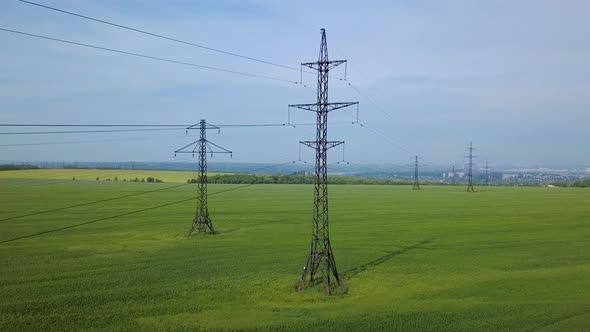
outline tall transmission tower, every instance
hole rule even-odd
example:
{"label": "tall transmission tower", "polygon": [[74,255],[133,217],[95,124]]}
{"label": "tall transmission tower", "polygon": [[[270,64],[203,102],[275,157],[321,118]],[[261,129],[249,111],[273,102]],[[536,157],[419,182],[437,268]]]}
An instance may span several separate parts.
{"label": "tall transmission tower", "polygon": [[488,186],[489,184],[488,170],[489,170],[488,160],[486,158],[485,167],[485,185]]}
{"label": "tall transmission tower", "polygon": [[468,181],[467,192],[474,192],[473,181],[473,158],[477,156],[473,156],[473,152],[474,148],[472,146],[472,142],[470,142],[470,145],[468,149],[469,151],[469,155],[465,157],[469,157],[468,170]]}
{"label": "tall transmission tower", "polygon": [[319,57],[317,62],[302,63],[301,65],[318,71],[317,90],[317,102],[312,104],[293,104],[288,106],[316,113],[317,118],[316,127],[316,139],[312,141],[303,141],[299,143],[315,149],[314,203],[311,247],[297,288],[300,292],[303,288],[308,275],[310,283],[315,282],[318,271],[322,274],[327,296],[332,293],[331,275],[339,286],[341,281],[337,270],[330,243],[328,223],[328,201],[327,150],[344,143],[341,141],[328,141],[328,113],[335,110],[358,104],[358,102],[339,102],[329,103],[328,96],[329,71],[339,65],[346,63],[346,60],[329,60],[325,29],[321,29],[321,43]]}
{"label": "tall transmission tower", "polygon": [[414,177],[413,190],[420,190],[418,175],[418,168],[419,166],[418,161],[418,157],[416,154],[415,158],[414,169]]}
{"label": "tall transmission tower", "polygon": [[[198,189],[198,204],[195,217],[192,223],[190,231],[188,233],[189,237],[196,229],[200,233],[208,233],[215,234],[212,222],[208,211],[207,200],[207,153],[213,154],[222,153],[227,153],[232,154],[232,152],[218,145],[207,140],[206,133],[208,129],[215,129],[220,130],[219,127],[209,124],[203,118],[198,125],[194,125],[187,128],[187,132],[192,129],[200,129],[200,138],[196,141],[190,143],[175,151],[175,155],[178,153],[190,153],[194,156],[195,152],[198,148],[198,177],[197,181]],[[220,150],[212,150],[215,147]],[[209,146],[209,152],[207,149]]]}

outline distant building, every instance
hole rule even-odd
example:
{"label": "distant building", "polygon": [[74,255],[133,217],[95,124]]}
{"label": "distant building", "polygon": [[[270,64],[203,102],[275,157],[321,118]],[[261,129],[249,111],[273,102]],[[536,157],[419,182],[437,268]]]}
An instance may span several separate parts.
{"label": "distant building", "polygon": [[517,174],[509,173],[504,173],[506,174],[502,174],[502,180],[512,179],[517,177],[518,176]]}

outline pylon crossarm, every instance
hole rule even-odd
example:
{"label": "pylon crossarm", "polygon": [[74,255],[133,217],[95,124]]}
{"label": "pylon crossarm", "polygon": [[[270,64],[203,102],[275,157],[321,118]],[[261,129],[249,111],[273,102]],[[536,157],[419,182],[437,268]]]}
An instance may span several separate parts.
{"label": "pylon crossarm", "polygon": [[177,153],[194,153],[196,146],[190,151],[183,150],[189,147],[198,143],[199,143],[200,140],[196,140],[196,141],[190,143],[180,148],[173,152],[176,154]]}
{"label": "pylon crossarm", "polygon": [[318,108],[318,104],[316,103],[312,104],[294,104],[288,105],[289,108],[294,107],[292,108],[297,108],[308,111],[317,112]]}
{"label": "pylon crossarm", "polygon": [[209,141],[206,142],[212,146],[214,146],[223,151],[214,151],[211,149],[212,150],[208,153],[232,153],[232,151],[226,149],[216,144]]}
{"label": "pylon crossarm", "polygon": [[[329,149],[344,144],[344,141],[327,141],[326,144],[326,148]],[[309,147],[315,149],[317,145],[317,141],[300,141],[299,143],[301,144]]]}
{"label": "pylon crossarm", "polygon": [[[321,104],[322,106],[326,105],[326,111],[328,112],[358,104],[358,102],[336,102],[334,103],[329,103]],[[317,112],[319,108],[320,103],[315,103],[311,104],[292,104],[287,106],[297,108],[308,111]]]}
{"label": "pylon crossarm", "polygon": [[304,63],[300,64],[302,65],[315,70],[319,70],[322,66],[327,66],[327,70],[329,70],[337,66],[347,62],[347,60],[333,60],[329,61],[312,62]]}
{"label": "pylon crossarm", "polygon": [[358,104],[358,102],[339,102],[335,103],[329,103],[328,106],[328,112],[339,109],[347,107]]}
{"label": "pylon crossarm", "polygon": [[[197,123],[186,128],[186,130],[201,130],[201,124],[199,123]],[[215,129],[217,130],[222,129],[218,126],[217,126],[206,123],[204,129],[208,130],[211,129]]]}

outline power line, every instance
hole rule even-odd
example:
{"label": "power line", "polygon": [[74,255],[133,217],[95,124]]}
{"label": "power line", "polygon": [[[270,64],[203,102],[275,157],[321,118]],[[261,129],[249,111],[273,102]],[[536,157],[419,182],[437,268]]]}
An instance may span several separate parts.
{"label": "power line", "polygon": [[407,149],[386,135],[373,128],[369,127],[367,123],[363,121],[359,120],[359,125],[374,134],[381,137],[383,139],[392,145],[401,150],[411,155],[415,155],[413,152]]}
{"label": "power line", "polygon": [[[279,64],[272,62],[251,57],[232,52],[227,51],[175,38],[129,26],[108,21],[85,15],[57,8],[26,0],[19,0],[20,2],[77,17],[116,27],[143,34],[191,46],[240,58],[261,63],[295,71],[305,72],[309,74],[315,74],[314,72],[302,70],[302,69]],[[344,82],[358,93],[359,95],[367,100],[376,107],[379,111],[385,115],[396,124],[398,123],[393,116],[386,111],[377,103],[371,98],[365,94],[345,77],[337,79]],[[228,71],[223,69],[204,66],[198,66],[216,70]],[[257,77],[261,77],[260,75],[248,74],[245,73],[233,72],[237,74],[253,75]],[[277,79],[280,80],[304,85],[301,82],[294,82],[287,80]],[[276,78],[265,77],[264,78],[274,79]],[[130,54],[134,55],[138,54]]]}
{"label": "power line", "polygon": [[371,98],[367,95],[363,94],[357,87],[353,85],[345,78],[339,78],[339,80],[345,82],[353,89],[362,97],[369,101],[372,104],[381,112],[387,116],[390,119],[397,125],[397,122],[392,115],[391,115],[387,112],[380,106]]}
{"label": "power line", "polygon": [[[88,130],[79,130],[57,131],[38,131],[16,132],[0,132],[0,135],[16,135],[49,134],[69,134],[92,133],[109,133],[132,132],[164,131],[177,130],[180,128],[160,128],[138,129],[122,129]],[[282,126],[288,126],[285,124],[266,124],[256,125],[250,124],[252,125],[229,125],[223,127],[259,127]],[[93,127],[92,125],[87,127]],[[105,125],[100,127],[106,127]]]}
{"label": "power line", "polygon": [[30,124],[16,123],[12,124],[8,123],[1,123],[0,127],[184,127],[191,126],[188,124]]}
{"label": "power line", "polygon": [[176,128],[154,128],[150,129],[124,129],[102,130],[84,130],[62,131],[40,131],[18,132],[0,132],[0,135],[19,135],[40,134],[67,134],[90,133],[106,133],[129,132],[139,132],[156,131],[160,131],[179,130]]}
{"label": "power line", "polygon": [[[359,166],[363,168],[363,169],[367,169],[373,172],[373,173],[380,174],[388,175],[392,176],[390,177],[394,179],[408,180],[402,176],[401,178],[399,175],[400,172],[410,172],[411,168],[411,167],[407,165],[391,164],[384,164],[379,166],[382,167],[387,167],[392,166],[402,171],[396,172],[384,170],[369,166],[365,164],[362,164],[350,162],[348,164]],[[361,174],[369,172],[364,171],[360,172]],[[371,177],[367,175],[366,175],[364,176]]]}
{"label": "power line", "polygon": [[[399,143],[387,135],[381,132],[374,128],[368,126],[367,122],[366,122],[360,119],[359,119],[355,122],[357,123],[362,127],[364,128],[375,135],[380,137],[388,143],[400,150],[405,152],[412,156],[415,156],[416,154],[403,146]],[[434,163],[427,160],[420,156],[418,158],[424,162],[425,163],[430,164],[434,164]]]}
{"label": "power line", "polygon": [[25,143],[4,144],[0,144],[0,147],[7,147],[28,146],[36,146],[53,145],[76,144],[97,143],[114,142],[135,141],[139,140],[156,139],[168,138],[173,137],[178,137],[176,136],[152,136],[148,137],[132,137],[117,139],[92,140],[78,141],[39,142]]}
{"label": "power line", "polygon": [[[17,0],[23,3],[62,13],[73,16],[116,27],[158,38],[191,46],[227,55],[233,56],[252,61],[286,69],[294,71],[299,71],[300,73],[315,74],[314,72],[308,71],[301,68],[297,68],[280,64],[273,62],[252,57],[233,52],[223,50],[175,38],[137,28],[132,27],[85,15],[30,1],[24,0]],[[367,100],[377,108],[381,112],[397,124],[397,122],[393,117],[371,98],[367,95],[361,92],[359,88],[352,84],[346,77],[342,78],[335,77],[339,80],[345,82],[361,96]],[[300,81],[299,83],[303,85]]]}
{"label": "power line", "polygon": [[112,22],[65,10],[25,0],[17,0],[23,3],[32,5],[51,10],[70,15],[89,20],[139,33],[187,45],[207,50],[241,58],[252,61],[274,66],[299,72],[301,71],[301,69],[280,64],[243,55],[233,52],[226,51],[196,43],[190,42],[156,33],[151,32],[144,30]]}
{"label": "power line", "polygon": [[68,44],[79,46],[111,52],[121,54],[165,62],[187,66],[216,71],[246,76],[266,79],[291,83],[295,84],[299,84],[299,82],[278,78],[255,74],[208,66],[165,58],[148,55],[126,51],[88,44],[79,42],[71,41],[63,39],[45,36],[26,32],[3,28],[0,28],[0,31],[2,31],[32,37]]}
{"label": "power line", "polygon": [[1,219],[0,218],[0,222],[17,219],[42,214],[53,212],[61,211],[74,208],[100,203],[113,201],[126,198],[142,195],[155,192],[186,186],[191,184],[186,183],[184,184],[176,185],[147,191],[143,191],[138,193],[129,194],[121,196],[108,198],[100,200],[78,204],[57,208],[34,212],[17,216],[9,217]]}
{"label": "power line", "polygon": [[[387,135],[382,133],[377,130],[373,128],[369,127],[368,123],[360,118],[358,114],[358,107],[356,117],[352,124],[357,124],[369,131],[375,135],[379,136],[390,144],[399,149],[407,153],[412,156],[415,156],[416,154],[403,146]],[[430,162],[419,156],[418,158],[427,163],[434,164]],[[345,113],[354,118],[356,115],[351,114],[344,109]],[[353,86],[347,81],[352,88]],[[339,80],[345,81],[345,79],[341,79]],[[367,97],[364,97],[369,100],[371,100]],[[360,93],[358,89],[354,88]],[[379,107],[376,103],[375,106]]]}
{"label": "power line", "polygon": [[296,162],[294,161],[290,161],[286,162],[269,166],[266,166],[250,170],[246,172],[232,172],[230,173],[239,174],[254,174],[263,170],[284,166],[289,164],[293,164]]}
{"label": "power line", "polygon": [[[280,67],[292,70],[304,72],[303,70],[297,68],[286,66],[263,60],[241,55],[237,53],[229,52],[198,44],[170,37],[123,25],[72,12],[25,0],[19,0],[20,2],[71,15],[101,23],[160,38],[204,49],[238,57],[266,64]],[[242,75],[281,81],[297,84],[304,85],[300,82],[253,74],[213,67],[200,65],[186,62],[163,58],[135,53],[75,42],[8,29],[0,28],[0,30],[54,41],[119,53],[134,56],[141,57],[184,65]],[[344,77],[338,79],[345,82],[361,96],[367,100],[395,123],[395,119],[371,98],[367,95],[361,92],[359,88],[354,85]],[[413,156],[414,154],[393,141],[389,138],[383,137],[388,141],[395,146],[408,153]],[[252,125],[252,127],[267,126],[285,126],[289,124],[274,124],[270,125]],[[371,129],[367,128],[368,130],[380,136],[384,136]],[[237,127],[247,127],[244,125],[238,125]],[[307,73],[313,74],[313,72],[305,71]],[[302,125],[312,125],[310,124],[299,124]],[[227,125],[228,127],[233,125]]]}
{"label": "power line", "polygon": [[[216,49],[201,45],[188,42],[135,28],[102,20],[87,16],[32,2],[31,1],[19,0],[21,2],[68,14],[121,28],[176,42],[226,54],[240,57],[246,59],[293,70],[300,71],[299,69],[245,56],[239,54]],[[71,44],[124,54],[185,65],[237,74],[281,81],[297,84],[302,83],[265,76],[241,72],[189,63],[185,62],[124,51],[107,48],[93,45],[74,42],[56,38],[38,35],[9,29],[0,28],[0,30],[40,38]],[[396,120],[370,97],[362,92],[358,88],[345,78],[337,78],[346,83],[360,95],[371,103],[381,112],[394,121]],[[400,146],[397,143],[389,142],[408,153],[414,156],[414,153]],[[285,126],[288,124],[273,124],[268,126]],[[245,127],[243,124],[235,127]],[[303,126],[309,124],[299,124]],[[251,125],[254,126],[263,126],[261,125]],[[175,127],[178,125],[170,125]],[[388,137],[387,140],[391,141]]]}
{"label": "power line", "polygon": [[[12,190],[16,188],[29,187],[52,184],[57,184],[67,182],[72,182],[72,179],[62,179],[61,177],[66,175],[65,171],[61,171],[56,174],[52,174],[52,176],[57,178],[44,178],[36,177],[24,179],[15,179],[15,181],[8,182],[4,182],[1,184],[8,184],[9,186],[0,189],[7,189],[1,192],[7,192]],[[81,174],[86,175],[87,172],[81,173],[81,169],[73,173],[68,172],[67,176],[79,177]],[[95,174],[92,175],[95,176]]]}
{"label": "power line", "polygon": [[186,199],[185,199],[163,204],[151,207],[133,211],[125,213],[107,217],[97,219],[81,223],[63,227],[46,231],[31,234],[2,241],[0,241],[0,244],[6,243],[42,235],[60,231],[81,226],[90,224],[102,221],[113,219],[138,213],[152,210],[181,203],[196,199],[196,197],[191,197]]}
{"label": "power line", "polygon": [[[193,126],[195,124],[27,124],[19,123],[13,124],[5,123],[1,123],[0,127],[119,127],[130,128],[139,127],[158,128],[162,127],[185,128]],[[216,127],[272,127],[295,126],[314,126],[316,125],[313,123],[251,123],[249,124],[215,124]],[[354,122],[336,122],[331,124],[350,124]]]}
{"label": "power line", "polygon": [[[359,118],[358,113],[358,107],[355,121],[351,122],[358,124],[377,136],[379,136],[386,141],[397,148],[409,154],[410,155],[415,156],[416,154],[403,146],[388,136],[380,132],[373,128],[370,128],[367,122]],[[355,90],[360,96],[366,99],[391,119],[395,121],[395,119],[381,107],[369,97],[361,92],[358,88],[354,86],[345,78],[337,78],[338,80],[346,82],[349,86]],[[428,164],[434,164],[426,160],[422,157],[417,157],[424,162]],[[344,110],[346,114],[350,115],[351,117],[355,116]],[[302,85],[310,90],[312,89],[304,85]]]}
{"label": "power line", "polygon": [[[78,168],[72,169],[64,168],[61,172],[57,173],[53,173],[53,176],[58,177],[53,179],[35,178],[27,179],[33,181],[28,181],[24,183],[19,183],[18,181],[9,183],[10,187],[1,189],[8,189],[0,192],[5,192],[13,190],[17,188],[28,187],[32,187],[68,183],[72,183],[74,177],[77,180],[92,180],[96,177],[102,178],[106,175],[110,175],[110,170],[83,168]],[[62,177],[67,175],[69,179],[62,179]],[[85,179],[82,177],[87,177],[88,175],[89,179]],[[88,174],[93,171],[95,173]],[[21,178],[19,181],[23,181]],[[70,176],[73,178],[69,178]]]}
{"label": "power line", "polygon": [[[129,129],[79,130],[55,131],[37,131],[15,132],[0,132],[0,135],[32,135],[55,134],[75,134],[98,133],[111,133],[134,132],[167,131],[190,127],[192,125],[162,125],[164,128]],[[62,124],[53,125],[45,124],[0,124],[0,127],[90,127],[160,127],[160,125],[120,125],[116,124],[84,125]],[[56,145],[67,144],[93,143],[115,141],[135,140],[138,138],[127,138],[123,139],[86,141],[58,142],[17,143],[11,144],[0,144],[0,147],[27,146]],[[282,123],[272,123],[268,124],[232,124],[216,125],[216,127],[225,128],[247,128],[270,127],[286,127],[309,126],[315,126],[315,124],[307,123],[294,124]],[[337,122],[329,124],[338,125],[350,124],[353,122]]]}
{"label": "power line", "polygon": [[[7,189],[1,192],[5,192],[24,187],[32,187],[68,183],[72,183],[72,178],[79,180],[92,180],[96,177],[102,178],[108,176],[112,176],[112,171],[127,170],[122,168],[106,169],[80,168],[67,169],[69,168],[65,168],[57,173],[52,173],[53,176],[58,177],[53,179],[41,178],[31,178],[26,180],[20,179],[0,178],[0,189]],[[270,165],[256,168],[242,172],[230,172],[233,173],[237,173],[246,174],[259,172],[264,170],[276,168],[295,163],[294,161],[289,161],[283,163]],[[192,162],[192,159],[183,159],[187,162]],[[3,179],[8,179],[13,181],[8,182]],[[68,177],[68,179],[63,179],[64,175]]]}
{"label": "power line", "polygon": [[[125,213],[107,217],[102,218],[73,225],[63,227],[46,231],[31,234],[27,235],[6,240],[0,241],[0,244],[16,241],[33,237],[47,234],[78,227],[94,223],[113,219],[126,216],[156,209],[173,205],[182,203],[196,199],[196,197],[191,197],[189,198],[180,200],[151,207],[146,208]],[[252,186],[257,184],[247,184],[240,186],[226,189],[216,192],[209,194],[211,196],[220,194],[241,189]],[[270,167],[276,167],[281,165],[274,165]],[[295,175],[294,173],[289,175]],[[166,188],[169,189],[170,187]]]}

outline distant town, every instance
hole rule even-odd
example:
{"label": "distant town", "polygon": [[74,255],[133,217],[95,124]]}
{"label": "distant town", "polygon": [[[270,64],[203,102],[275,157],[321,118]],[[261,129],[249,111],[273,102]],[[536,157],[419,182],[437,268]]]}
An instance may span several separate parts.
{"label": "distant town", "polygon": [[[488,167],[487,173],[485,167],[474,166],[474,183],[481,185],[485,184],[492,185],[538,185],[569,182],[590,178],[590,167],[585,166],[552,168],[546,167],[526,167],[502,166]],[[0,164],[20,166],[27,168],[100,169],[172,170],[179,170],[186,171],[195,170],[195,163],[185,162],[66,162],[44,161],[40,162],[0,161]],[[414,166],[387,164],[355,164],[344,162],[339,162],[330,165],[328,172],[332,175],[352,176],[374,178],[412,180],[414,176]],[[467,182],[467,166],[456,166],[454,174],[452,168],[429,164],[419,167],[419,179],[423,182],[446,184],[459,184]],[[214,172],[257,174],[268,173],[268,170],[264,171],[265,167],[274,163],[213,162],[209,166],[210,170]],[[313,168],[311,163],[300,161],[294,161],[278,167],[274,167],[271,173],[280,174],[313,174]]]}

